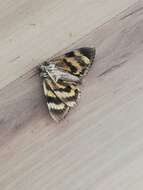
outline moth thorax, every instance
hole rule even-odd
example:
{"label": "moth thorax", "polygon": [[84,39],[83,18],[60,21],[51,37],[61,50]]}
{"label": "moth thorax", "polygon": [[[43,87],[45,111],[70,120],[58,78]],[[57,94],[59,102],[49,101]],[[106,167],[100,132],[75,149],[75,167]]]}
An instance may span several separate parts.
{"label": "moth thorax", "polygon": [[50,71],[54,71],[55,69],[55,64],[50,63],[50,64],[46,66],[49,72]]}

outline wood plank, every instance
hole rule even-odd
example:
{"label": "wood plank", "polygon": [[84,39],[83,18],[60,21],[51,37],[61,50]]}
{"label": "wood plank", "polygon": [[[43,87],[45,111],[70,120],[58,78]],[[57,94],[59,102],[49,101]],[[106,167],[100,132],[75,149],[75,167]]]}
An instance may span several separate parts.
{"label": "wood plank", "polygon": [[0,61],[1,59],[0,67],[1,65],[0,74],[0,89],[23,74],[34,66],[38,64],[46,58],[51,56],[57,52],[68,46],[75,41],[91,31],[93,29],[101,25],[109,20],[114,16],[134,3],[138,0],[121,0],[123,1],[113,0],[104,1],[98,0],[82,0],[74,1],[74,3],[70,0],[56,0],[52,1],[48,0],[21,0],[23,1],[15,0],[6,0],[4,1],[0,0],[1,7],[0,8]]}
{"label": "wood plank", "polygon": [[89,34],[81,39],[75,44],[71,48],[83,46],[97,46],[97,55],[95,64],[89,74],[86,78],[82,87],[82,96],[78,106],[74,109],[64,121],[59,124],[55,124],[48,116],[42,91],[39,77],[34,69],[30,71],[0,91],[0,146],[0,187],[4,190],[13,190],[18,189],[23,190],[27,189],[38,190],[55,190],[96,189],[101,190],[112,189],[116,190],[120,189],[125,190],[141,190],[143,185],[142,179],[143,175],[142,165],[143,153],[142,127],[143,123],[142,115],[143,111],[142,101],[143,97],[143,41],[142,37],[143,29],[143,0],[139,2],[123,13],[119,15],[108,23],[93,31]]}

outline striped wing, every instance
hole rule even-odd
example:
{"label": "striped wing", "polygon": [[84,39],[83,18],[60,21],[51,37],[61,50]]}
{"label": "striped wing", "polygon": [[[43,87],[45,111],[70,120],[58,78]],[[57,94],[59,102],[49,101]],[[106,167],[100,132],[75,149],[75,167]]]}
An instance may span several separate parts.
{"label": "striped wing", "polygon": [[40,74],[43,79],[43,83],[44,93],[47,99],[47,105],[51,116],[55,121],[59,121],[63,119],[66,115],[70,109],[70,108],[75,106],[80,95],[80,92],[77,86],[81,83],[81,81],[82,77],[86,74],[93,63],[95,55],[95,48],[92,48],[84,47],[67,53],[61,56],[54,58],[49,61],[43,62],[45,63],[40,66],[41,72],[41,74]]}
{"label": "striped wing", "polygon": [[57,67],[62,67],[64,71],[71,73],[71,74],[80,78],[81,78],[86,74],[93,63],[95,56],[95,48],[94,48],[85,47],[81,48],[71,51],[67,53],[62,56],[57,57],[51,60],[51,62],[55,62],[53,63],[57,64]]}
{"label": "striped wing", "polygon": [[55,121],[59,121],[63,119],[67,114],[70,108],[59,99],[52,90],[48,84],[48,79],[44,79],[43,82],[44,93],[47,99],[47,104],[49,111],[49,112],[51,116]]}
{"label": "striped wing", "polygon": [[80,96],[80,91],[78,87],[76,85],[72,84],[68,84],[61,81],[62,82],[56,82],[50,79],[50,78],[45,80],[47,84],[54,93],[58,99],[60,99],[63,103],[69,107],[74,107],[77,103],[77,101]]}

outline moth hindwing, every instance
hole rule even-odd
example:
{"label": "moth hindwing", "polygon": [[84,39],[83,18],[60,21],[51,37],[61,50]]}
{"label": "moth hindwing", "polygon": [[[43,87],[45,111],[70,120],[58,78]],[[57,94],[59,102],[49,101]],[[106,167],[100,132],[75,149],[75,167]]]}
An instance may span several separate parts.
{"label": "moth hindwing", "polygon": [[95,55],[95,48],[83,47],[82,48],[76,49],[65,54],[51,59],[49,61],[45,61],[44,63],[40,65],[40,75],[43,79],[43,83],[44,93],[47,100],[47,105],[51,116],[55,121],[59,121],[63,119],[67,114],[69,110],[77,104],[77,100],[80,96],[80,91],[78,87],[81,83],[83,76],[87,73],[89,69],[92,65],[94,61]]}

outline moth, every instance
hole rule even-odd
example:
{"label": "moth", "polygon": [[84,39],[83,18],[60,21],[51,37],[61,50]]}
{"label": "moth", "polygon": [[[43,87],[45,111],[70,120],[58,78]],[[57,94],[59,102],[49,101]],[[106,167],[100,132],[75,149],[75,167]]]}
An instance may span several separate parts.
{"label": "moth", "polygon": [[83,48],[76,49],[59,56],[56,57],[46,61],[40,65],[40,75],[42,79],[43,83],[44,94],[46,98],[47,104],[48,109],[51,116],[55,121],[59,121],[63,119],[67,114],[71,108],[72,108],[76,105],[81,93],[80,92],[79,86],[82,82],[83,77],[87,74],[89,69],[92,65],[94,61],[96,49],[95,48],[87,47],[81,47]]}

